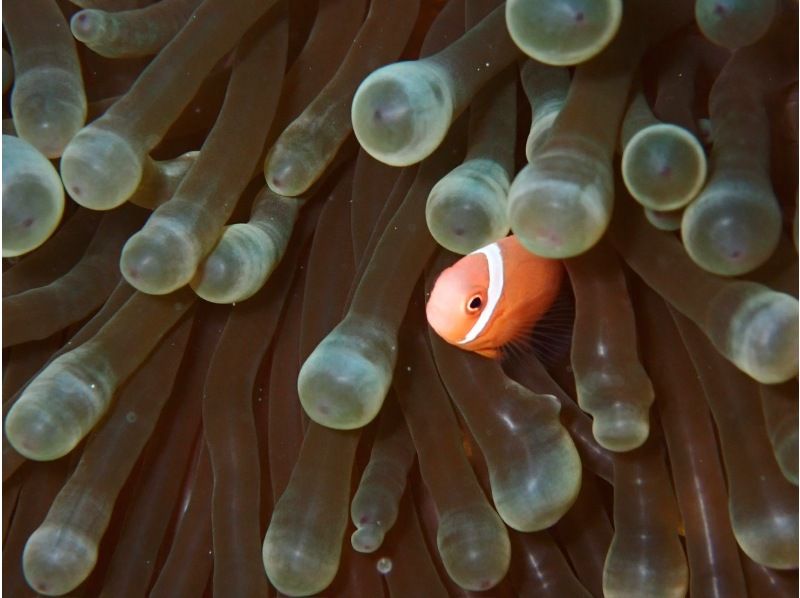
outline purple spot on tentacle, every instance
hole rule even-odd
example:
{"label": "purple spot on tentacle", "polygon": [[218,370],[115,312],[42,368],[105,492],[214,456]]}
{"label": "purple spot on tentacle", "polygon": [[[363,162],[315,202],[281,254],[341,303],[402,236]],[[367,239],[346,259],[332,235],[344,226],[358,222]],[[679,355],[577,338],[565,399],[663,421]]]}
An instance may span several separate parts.
{"label": "purple spot on tentacle", "polygon": [[376,108],[373,115],[374,116],[374,120],[379,123],[384,123],[386,119],[386,114],[385,114],[383,109],[379,108]]}

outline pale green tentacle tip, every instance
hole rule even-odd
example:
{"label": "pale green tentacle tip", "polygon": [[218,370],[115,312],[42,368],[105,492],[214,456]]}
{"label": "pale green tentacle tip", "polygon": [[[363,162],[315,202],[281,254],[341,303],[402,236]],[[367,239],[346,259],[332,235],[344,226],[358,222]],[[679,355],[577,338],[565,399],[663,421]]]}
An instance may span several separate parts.
{"label": "pale green tentacle tip", "polygon": [[592,427],[593,435],[596,441],[605,449],[616,452],[625,452],[633,450],[641,446],[647,439],[649,435],[649,408],[628,403],[616,402],[604,409],[593,412],[594,417]]}
{"label": "pale green tentacle tip", "polygon": [[668,540],[676,544],[660,547],[661,554],[657,556],[649,551],[645,554],[632,554],[624,552],[620,549],[625,547],[615,534],[604,563],[602,585],[604,597],[609,598],[684,598],[688,592],[689,570],[676,533],[676,537]]}
{"label": "pale green tentacle tip", "polygon": [[318,178],[324,168],[325,164],[313,164],[309,161],[313,153],[302,147],[283,142],[283,138],[280,138],[273,147],[265,159],[264,168],[264,174],[267,185],[274,193],[287,197],[296,197],[307,191]]}
{"label": "pale green tentacle tip", "polygon": [[571,0],[556,2],[549,0],[509,0],[506,4],[506,21],[510,37],[525,54],[545,64],[564,66],[574,65],[588,60],[603,50],[615,36],[620,26],[623,8],[621,0]]}
{"label": "pale green tentacle tip", "polygon": [[53,166],[33,145],[22,139],[11,136],[3,135],[2,208],[2,257],[11,257],[24,254],[38,247],[47,240],[57,227],[62,217],[65,203],[63,187],[57,172]]}
{"label": "pale green tentacle tip", "polygon": [[484,159],[474,159],[460,165],[439,181],[430,192],[426,206],[426,220],[431,234],[438,243],[450,251],[464,255],[505,237],[509,231],[507,212],[507,196],[510,183],[507,172],[495,161]]}
{"label": "pale green tentacle tip", "polygon": [[73,529],[46,523],[32,533],[25,546],[22,559],[23,573],[28,584],[39,594],[50,596],[59,596],[71,591],[78,586],[89,576],[97,561],[97,544],[90,538]]}
{"label": "pale green tentacle tip", "polygon": [[781,511],[766,509],[761,512],[754,512],[749,509],[743,509],[741,513],[737,512],[735,503],[729,503],[731,521],[735,538],[742,551],[755,562],[773,569],[788,570],[798,568],[798,518],[796,509]]}
{"label": "pale green tentacle tip", "polygon": [[508,198],[509,219],[512,230],[523,246],[533,253],[544,257],[560,259],[576,256],[590,249],[603,235],[610,221],[613,204],[613,186],[608,172],[603,167],[590,169],[584,168],[579,164],[572,168],[572,160],[566,160],[565,155],[559,152],[541,154],[534,162],[523,168],[512,183]]}
{"label": "pale green tentacle tip", "polygon": [[681,228],[685,248],[694,262],[704,269],[721,276],[737,276],[751,271],[765,262],[772,254],[778,244],[781,228],[781,216],[780,209],[768,185],[730,178],[712,181],[684,211]]}
{"label": "pale green tentacle tip", "polygon": [[380,322],[349,316],[328,334],[314,350],[302,366],[298,379],[298,392],[302,406],[310,418],[321,425],[336,429],[355,429],[365,426],[378,414],[390,386],[396,359],[396,336],[384,329]]}
{"label": "pale green tentacle tip", "polygon": [[633,197],[645,207],[661,211],[678,209],[688,204],[700,191],[705,181],[707,169],[706,157],[701,144],[691,133],[673,124],[660,123],[642,129],[633,136],[625,147],[622,159],[622,173],[625,184]]}
{"label": "pale green tentacle tip", "polygon": [[[730,318],[727,328],[723,331],[712,330],[712,339],[725,355],[740,369],[763,384],[773,384],[787,381],[798,375],[798,319],[800,315],[798,308],[798,300],[790,295],[769,290],[764,290],[745,299]],[[716,309],[716,302],[712,302],[708,311]]]}
{"label": "pale green tentacle tip", "polygon": [[683,214],[683,210],[664,211],[653,210],[649,208],[644,208],[643,210],[647,219],[650,224],[659,230],[670,232],[680,230]]}
{"label": "pale green tentacle tip", "polygon": [[382,545],[385,535],[385,531],[378,524],[366,524],[356,529],[351,536],[351,544],[354,550],[363,553],[373,553]]}
{"label": "pale green tentacle tip", "polygon": [[275,521],[275,514],[268,528],[262,547],[262,559],[265,571],[270,582],[278,591],[287,596],[305,596],[316,595],[330,585],[336,575],[339,565],[339,557],[332,559],[326,554],[320,553],[325,547],[315,546],[311,538],[301,537],[286,525]]}
{"label": "pale green tentacle tip", "polygon": [[9,443],[20,455],[32,460],[47,461],[57,459],[68,452],[77,442],[67,442],[67,447],[64,446],[64,438],[70,439],[75,436],[69,425],[62,422],[58,416],[51,413],[38,404],[20,400],[14,404],[8,414],[5,424],[5,433]]}
{"label": "pale green tentacle tip", "polygon": [[695,18],[704,36],[716,44],[723,46],[732,50],[751,45],[757,41],[766,34],[777,10],[777,0],[695,0]]}
{"label": "pale green tentacle tip", "polygon": [[124,247],[120,259],[120,270],[127,282],[141,292],[154,295],[168,294],[188,284],[192,279],[197,269],[200,253],[198,243],[190,231],[173,219],[164,220],[153,217],[143,229],[129,238]]}
{"label": "pale green tentacle tip", "polygon": [[282,254],[267,233],[255,226],[243,223],[226,226],[218,243],[198,269],[190,284],[197,295],[203,299],[217,304],[228,304],[243,301],[255,294],[262,287],[277,264]]}
{"label": "pale green tentacle tip", "polygon": [[85,123],[87,111],[87,104],[80,77],[64,69],[53,67],[41,67],[19,74],[11,94],[11,111],[18,135],[28,141],[49,158],[56,158],[62,155],[68,143]]}
{"label": "pale green tentacle tip", "polygon": [[110,210],[124,203],[135,191],[142,179],[143,167],[142,157],[137,153],[128,140],[112,131],[90,125],[80,130],[65,148],[60,165],[62,179],[69,195],[80,205],[94,210]]}
{"label": "pale green tentacle tip", "polygon": [[74,14],[70,20],[70,28],[73,35],[77,40],[89,45],[101,39],[106,33],[106,26],[108,23],[108,17],[105,11],[93,9],[83,9]]}
{"label": "pale green tentacle tip", "polygon": [[89,431],[106,407],[114,389],[113,379],[104,370],[88,371],[80,366],[86,352],[80,347],[57,358],[31,382],[8,412],[5,423],[6,438],[14,449],[22,455],[32,460],[47,461],[59,458],[70,452]]}
{"label": "pale green tentacle tip", "polygon": [[[591,413],[593,420],[593,435],[599,444],[606,449],[616,452],[626,452],[640,447],[649,437],[649,410],[654,400],[655,395],[650,379],[639,364],[636,362],[623,369],[616,365],[614,372],[593,371],[588,376],[577,382],[579,403],[582,409]],[[609,384],[608,380],[615,380],[614,384]]]}
{"label": "pale green tentacle tip", "polygon": [[482,502],[442,513],[437,534],[437,546],[443,562],[450,577],[462,588],[473,591],[485,591],[497,585],[507,573],[510,563],[511,550],[508,533],[499,516],[488,504]]}
{"label": "pale green tentacle tip", "polygon": [[362,147],[376,159],[393,166],[407,166],[420,161],[432,153],[444,139],[453,117],[454,103],[451,88],[452,83],[446,70],[432,63],[424,61],[410,61],[387,65],[373,72],[361,83],[354,96],[351,113],[354,133]]}
{"label": "pale green tentacle tip", "polygon": [[560,432],[548,445],[537,451],[533,458],[536,464],[533,477],[526,476],[526,466],[511,466],[511,471],[499,472],[490,471],[492,482],[492,494],[498,514],[509,527],[522,532],[532,532],[545,529],[557,523],[573,504],[577,498],[581,485],[581,461],[573,442],[563,427]]}

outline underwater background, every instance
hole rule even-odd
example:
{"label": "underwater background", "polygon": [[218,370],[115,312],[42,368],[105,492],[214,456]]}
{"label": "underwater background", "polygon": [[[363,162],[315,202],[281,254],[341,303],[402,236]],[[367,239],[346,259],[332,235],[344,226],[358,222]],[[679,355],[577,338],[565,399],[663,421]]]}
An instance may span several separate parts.
{"label": "underwater background", "polygon": [[[7,0],[3,4],[3,590],[7,596],[211,596],[442,597],[447,596],[778,597],[798,594],[798,8],[796,0],[100,0]],[[529,251],[564,265],[561,295],[532,331],[522,324],[494,360],[446,343],[426,323],[425,304],[442,269],[511,233]]]}

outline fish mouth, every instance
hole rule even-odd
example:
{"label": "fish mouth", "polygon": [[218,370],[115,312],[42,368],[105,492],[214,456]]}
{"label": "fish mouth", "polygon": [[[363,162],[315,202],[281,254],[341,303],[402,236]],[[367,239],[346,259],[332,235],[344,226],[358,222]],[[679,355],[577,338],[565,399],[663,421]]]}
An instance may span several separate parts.
{"label": "fish mouth", "polygon": [[452,326],[449,324],[452,317],[448,310],[444,309],[433,301],[429,301],[426,305],[426,317],[429,325],[436,333],[446,341],[451,344],[455,343],[452,333]]}

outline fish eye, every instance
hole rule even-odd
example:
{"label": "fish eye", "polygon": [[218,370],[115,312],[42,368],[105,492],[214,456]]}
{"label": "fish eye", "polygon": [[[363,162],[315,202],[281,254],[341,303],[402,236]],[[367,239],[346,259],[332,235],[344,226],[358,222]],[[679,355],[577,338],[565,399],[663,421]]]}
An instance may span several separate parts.
{"label": "fish eye", "polygon": [[467,304],[467,311],[471,313],[477,312],[482,306],[482,298],[478,295],[474,295],[476,296],[471,297]]}

